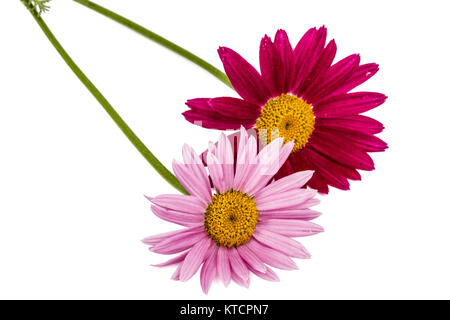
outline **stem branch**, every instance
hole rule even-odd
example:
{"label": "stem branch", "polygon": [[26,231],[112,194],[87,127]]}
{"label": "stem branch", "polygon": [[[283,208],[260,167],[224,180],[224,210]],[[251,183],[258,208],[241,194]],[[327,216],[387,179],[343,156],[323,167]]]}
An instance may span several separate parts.
{"label": "stem branch", "polygon": [[226,74],[221,71],[209,63],[185,49],[155,33],[132,21],[93,2],[86,0],[74,0],[74,1],[99,13],[131,29],[147,38],[176,53],[199,66],[214,76],[228,86],[233,88]]}
{"label": "stem branch", "polygon": [[107,100],[75,63],[61,45],[36,10],[31,7],[27,1],[22,1],[34,18],[51,43],[74,73],[78,78],[97,100],[108,114],[129,140],[158,173],[170,184],[179,191],[184,194],[188,194],[187,192],[177,179],[153,154],[136,135]]}

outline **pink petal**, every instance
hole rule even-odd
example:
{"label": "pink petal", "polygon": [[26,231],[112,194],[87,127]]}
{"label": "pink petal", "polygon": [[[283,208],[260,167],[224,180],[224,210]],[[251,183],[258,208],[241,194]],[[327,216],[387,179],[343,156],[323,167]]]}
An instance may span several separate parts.
{"label": "pink petal", "polygon": [[206,170],[199,156],[189,145],[185,144],[182,150],[185,171],[189,171],[189,178],[197,181],[196,187],[194,191],[196,195],[197,193],[199,198],[205,200],[209,203],[211,200],[211,189],[210,184]]}
{"label": "pink petal", "polygon": [[211,193],[210,188],[207,192],[205,189],[205,186],[202,180],[198,179],[195,174],[196,169],[192,167],[195,165],[185,165],[174,160],[173,159],[172,167],[175,175],[186,190],[192,195],[196,197],[200,200],[205,204],[209,203],[211,200]]}
{"label": "pink petal", "polygon": [[204,227],[202,226],[195,226],[197,227],[192,227],[174,231],[164,233],[147,237],[142,240],[142,242],[148,245],[154,245],[161,242],[166,240],[169,239],[174,236],[178,236],[184,234],[191,234],[200,233],[204,232]]}
{"label": "pink petal", "polygon": [[217,273],[222,280],[226,287],[227,286],[228,286],[231,280],[231,270],[228,255],[228,248],[221,246],[220,246],[218,250],[217,259]]}
{"label": "pink petal", "polygon": [[212,253],[208,258],[205,263],[204,263],[200,273],[200,281],[202,289],[205,294],[207,294],[210,288],[216,274],[217,260],[217,253],[218,249],[216,245]]}
{"label": "pink petal", "polygon": [[212,244],[212,240],[210,238],[206,238],[195,244],[189,252],[184,261],[180,271],[180,281],[186,281],[190,279],[197,271],[200,267],[204,260],[205,255],[209,248]]}
{"label": "pink petal", "polygon": [[251,136],[246,143],[242,139],[239,145],[239,150],[236,162],[236,169],[235,178],[233,184],[233,189],[238,190],[243,190],[248,181],[250,177],[256,169],[257,165],[257,144],[255,136]]}
{"label": "pink petal", "polygon": [[205,211],[206,207],[205,203],[202,203],[197,197],[189,195],[168,194],[159,195],[154,198],[148,198],[154,204],[161,207],[181,212],[184,212],[194,214],[198,214],[203,215],[204,211]]}
{"label": "pink petal", "polygon": [[261,244],[253,239],[247,243],[247,247],[262,261],[267,264],[276,268],[286,270],[290,270],[297,269],[295,262],[286,255],[276,250],[270,248]]}
{"label": "pink petal", "polygon": [[261,41],[259,55],[261,74],[265,85],[269,90],[273,97],[279,96],[283,91],[285,84],[285,78],[286,78],[281,58],[275,46],[270,39],[266,34]]}
{"label": "pink petal", "polygon": [[267,184],[277,172],[287,159],[293,147],[293,142],[291,141],[282,146],[282,138],[277,138],[261,150],[258,155],[257,164],[253,172],[249,177],[247,182],[243,186],[242,191],[252,196],[255,194]]}
{"label": "pink petal", "polygon": [[273,194],[277,194],[282,192],[298,188],[300,188],[307,183],[307,182],[313,175],[314,171],[308,170],[310,171],[302,171],[294,173],[288,176],[282,178],[272,183],[261,190],[255,195],[255,199],[259,199],[259,200],[263,199],[268,196],[272,196]]}
{"label": "pink petal", "polygon": [[288,237],[283,236],[279,234],[269,231],[266,227],[258,225],[258,227],[254,230],[253,237],[260,242],[265,245],[283,253],[289,256],[297,258],[310,258],[310,255],[304,246],[298,242]]}
{"label": "pink petal", "polygon": [[243,245],[236,248],[240,256],[245,262],[251,268],[260,272],[266,272],[267,268],[261,260],[245,245]]}
{"label": "pink petal", "polygon": [[229,260],[232,271],[240,278],[245,281],[249,281],[249,272],[247,267],[243,260],[241,258],[236,248],[232,247],[233,248],[229,248],[228,253]]}
{"label": "pink petal", "polygon": [[249,267],[250,271],[256,275],[257,276],[263,279],[268,281],[272,281],[276,282],[281,281],[273,270],[271,270],[268,266],[265,272],[262,272],[253,268],[250,265]]}
{"label": "pink petal", "polygon": [[231,277],[234,282],[243,287],[248,288],[250,283],[250,279],[249,278],[245,279],[243,279],[237,275],[233,270],[231,273]]}
{"label": "pink petal", "polygon": [[207,154],[207,164],[212,182],[215,189],[221,193],[223,193],[227,190],[225,184],[223,169],[223,167],[219,162],[219,161],[213,153],[209,152]]}
{"label": "pink petal", "polygon": [[163,254],[174,254],[189,249],[200,241],[207,239],[209,239],[204,229],[202,232],[196,233],[186,233],[175,235],[161,242],[150,248],[152,252]]}
{"label": "pink petal", "polygon": [[315,219],[321,215],[319,212],[308,209],[293,209],[275,209],[271,210],[259,211],[260,215],[259,216],[259,220],[262,221],[270,219],[289,219],[310,220]]}
{"label": "pink petal", "polygon": [[270,96],[269,92],[265,86],[259,73],[249,63],[233,50],[225,47],[220,47],[218,51],[220,57],[223,63],[225,71],[234,88],[242,98],[260,106],[264,105]]}
{"label": "pink petal", "polygon": [[245,129],[242,126],[239,133],[239,142],[237,148],[236,164],[235,173],[233,184],[233,189],[237,190],[241,189],[239,187],[246,170],[248,168],[247,163],[248,165],[248,152],[247,154],[248,146],[248,135]]}
{"label": "pink petal", "polygon": [[228,190],[232,188],[234,177],[234,155],[232,147],[230,142],[223,132],[220,136],[219,141],[217,147],[217,158],[219,162],[222,166],[223,173],[224,185],[225,189]]}
{"label": "pink petal", "polygon": [[180,273],[183,263],[182,261],[177,267],[171,278],[172,280],[179,281],[180,279]]}
{"label": "pink petal", "polygon": [[254,198],[259,211],[274,210],[286,208],[291,208],[296,207],[308,200],[315,197],[317,190],[296,189],[291,190],[278,193],[272,194],[261,199],[259,198]]}
{"label": "pink petal", "polygon": [[204,218],[200,215],[195,215],[187,213],[184,213],[163,208],[155,206],[151,206],[151,210],[155,215],[163,220],[173,223],[188,227],[192,226],[201,225],[203,224]]}
{"label": "pink petal", "polygon": [[324,231],[322,227],[309,221],[288,219],[271,219],[267,220],[264,220],[259,223],[259,226],[278,234],[288,237],[299,237],[310,236]]}
{"label": "pink petal", "polygon": [[168,260],[165,262],[158,264],[153,265],[153,266],[158,267],[163,267],[168,266],[179,263],[180,262],[184,261],[184,260],[188,253],[188,251],[187,251],[173,258]]}
{"label": "pink petal", "polygon": [[319,204],[320,202],[320,200],[316,198],[315,198],[308,200],[297,206],[288,209],[293,209],[291,210],[298,209],[304,209],[312,207]]}

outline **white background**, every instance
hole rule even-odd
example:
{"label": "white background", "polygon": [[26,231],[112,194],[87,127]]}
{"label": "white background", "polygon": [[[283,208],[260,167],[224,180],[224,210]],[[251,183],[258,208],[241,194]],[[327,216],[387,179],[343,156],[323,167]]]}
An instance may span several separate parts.
{"label": "white background", "polygon": [[[232,284],[228,289],[215,283],[207,297],[201,292],[198,275],[185,284],[170,280],[173,268],[158,269],[148,266],[166,258],[149,252],[140,241],[145,236],[177,228],[152,216],[143,194],[153,195],[175,192],[143,159],[64,63],[19,0],[3,3],[0,29],[0,298],[135,298],[139,299],[172,298],[222,299],[405,298],[450,298],[450,211],[448,206],[449,160],[449,40],[448,1],[193,1],[97,1],[183,46],[221,68],[216,50],[219,45],[230,46],[257,66],[259,40],[266,33],[273,37],[278,28],[284,28],[294,43],[308,28],[325,24],[338,46],[338,59],[357,51],[365,62],[378,62],[381,69],[362,89],[382,92],[390,96],[386,103],[368,114],[385,124],[386,128],[380,137],[390,143],[387,152],[373,155],[377,170],[362,173],[363,181],[351,183],[351,191],[332,190],[317,208],[324,214],[317,220],[327,232],[302,240],[312,254],[312,260],[299,261],[299,271],[278,271],[282,282],[272,283],[253,277],[250,290]],[[51,11],[43,16],[49,26],[74,59],[155,154],[168,166],[174,158],[181,159],[181,145],[186,142],[201,152],[209,140],[216,140],[219,132],[193,126],[180,117],[186,98],[233,95],[233,91],[199,68],[131,31],[69,0],[53,0]]]}

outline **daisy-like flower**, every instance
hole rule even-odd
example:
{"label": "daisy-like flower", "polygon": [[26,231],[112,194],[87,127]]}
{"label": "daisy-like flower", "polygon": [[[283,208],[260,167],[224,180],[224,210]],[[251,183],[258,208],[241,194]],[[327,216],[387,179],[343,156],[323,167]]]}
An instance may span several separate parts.
{"label": "daisy-like flower", "polygon": [[[285,177],[276,181],[272,181],[273,176],[285,161],[294,146],[294,141],[283,145],[282,138],[275,139],[258,153],[255,136],[248,136],[245,129],[241,128],[236,161],[230,140],[223,134],[216,145],[211,144],[207,153],[207,167],[191,147],[185,145],[183,149],[183,164],[174,160],[173,167],[175,175],[191,195],[162,195],[152,198],[148,197],[152,204],[151,208],[155,215],[164,220],[184,226],[184,229],[145,238],[143,242],[149,246],[152,252],[163,254],[178,254],[177,256],[156,266],[178,265],[172,278],[176,280],[187,281],[201,268],[200,279],[202,290],[207,293],[216,275],[227,285],[233,280],[240,285],[249,287],[251,273],[269,281],[278,281],[278,277],[268,266],[287,270],[296,269],[296,264],[291,258],[310,258],[309,254],[302,244],[291,238],[311,235],[324,231],[321,227],[309,221],[319,216],[318,212],[308,209],[319,202],[315,197],[317,190],[301,188],[312,177],[313,171],[299,172]],[[212,193],[209,176],[216,191]]]}
{"label": "daisy-like flower", "polygon": [[279,29],[273,42],[267,35],[262,39],[259,54],[261,74],[237,53],[229,48],[221,47],[218,51],[226,73],[235,90],[242,98],[225,97],[192,99],[186,103],[190,109],[182,114],[189,121],[207,128],[220,129],[237,129],[242,125],[246,128],[254,128],[263,142],[269,142],[277,136],[284,137],[284,143],[293,141],[294,145],[290,156],[275,178],[279,178],[301,170],[315,170],[314,176],[306,184],[322,193],[328,193],[328,185],[345,190],[349,189],[348,179],[361,180],[358,170],[374,170],[374,164],[368,153],[383,151],[388,147],[385,142],[373,135],[383,130],[383,126],[380,122],[360,114],[378,106],[385,101],[386,95],[374,92],[348,92],[373,76],[378,70],[378,65],[373,63],[360,65],[360,56],[356,54],[351,55],[332,65],[336,52],[336,45],[333,39],[326,45],[326,27],[309,29],[293,50],[285,31]]}

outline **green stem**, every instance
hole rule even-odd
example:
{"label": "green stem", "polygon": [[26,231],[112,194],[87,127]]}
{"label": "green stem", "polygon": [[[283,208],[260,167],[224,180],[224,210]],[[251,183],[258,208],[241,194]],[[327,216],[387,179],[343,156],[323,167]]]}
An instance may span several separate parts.
{"label": "green stem", "polygon": [[130,20],[93,2],[86,0],[73,0],[123,25],[131,29],[147,38],[180,55],[202,68],[214,76],[228,86],[233,88],[227,76],[221,71],[209,63],[183,48],[157,34]]}
{"label": "green stem", "polygon": [[160,175],[171,185],[182,193],[187,194],[188,193],[173,174],[160,162],[144,144],[135,134],[107,100],[88,78],[75,63],[64,49],[50,30],[40,15],[30,3],[29,1],[21,0],[30,12],[44,33],[55,48],[74,73],[97,100],[112,119],[136,148]]}

